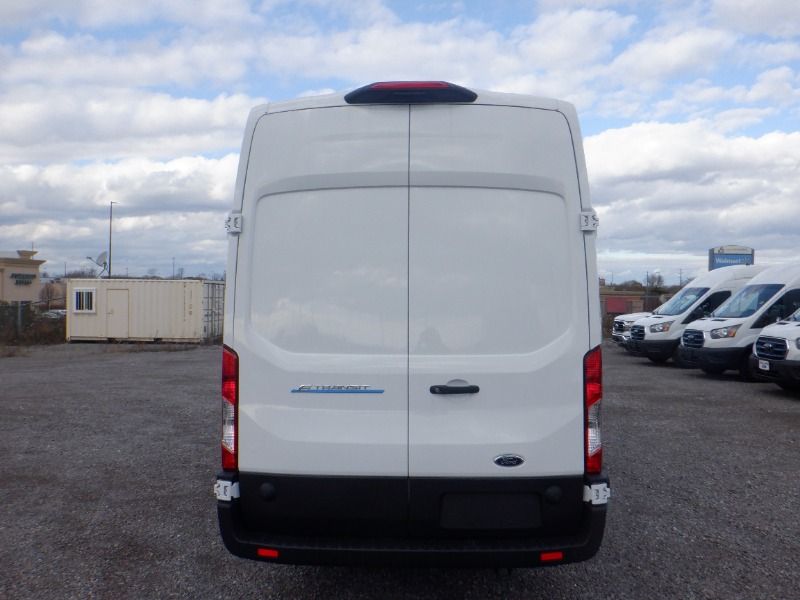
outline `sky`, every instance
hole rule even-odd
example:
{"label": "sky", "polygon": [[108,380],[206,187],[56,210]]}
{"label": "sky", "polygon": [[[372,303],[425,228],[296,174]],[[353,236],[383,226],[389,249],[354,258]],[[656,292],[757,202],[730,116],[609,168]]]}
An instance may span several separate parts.
{"label": "sky", "polygon": [[659,272],[669,284],[705,272],[709,247],[736,243],[753,247],[760,265],[800,260],[800,11],[795,0],[578,0],[422,2],[379,0],[136,0],[29,0],[0,3],[0,251],[35,248],[50,274],[87,267],[108,245],[109,205],[113,204],[113,274],[172,276],[174,266],[188,276],[222,274],[227,246],[223,223],[231,204],[242,133],[250,108],[261,103],[349,89],[380,80],[445,80],[470,87],[559,98],[576,105],[583,132],[592,201],[600,216],[598,265],[601,276],[615,283]]}

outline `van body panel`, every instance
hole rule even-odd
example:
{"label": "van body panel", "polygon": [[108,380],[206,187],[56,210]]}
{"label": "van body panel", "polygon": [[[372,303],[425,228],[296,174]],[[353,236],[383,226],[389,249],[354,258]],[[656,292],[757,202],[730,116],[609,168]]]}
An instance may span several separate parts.
{"label": "van body panel", "polygon": [[[242,471],[298,474],[407,476],[407,179],[408,111],[406,107],[381,107],[374,111],[334,108],[262,116],[257,123],[243,195],[243,231],[239,236],[235,328],[240,373],[239,466]],[[370,393],[342,393],[292,392],[303,386],[369,386]],[[336,187],[326,189],[316,183],[328,174]]]}
{"label": "van body panel", "polygon": [[[531,477],[574,474],[583,472],[583,418],[581,360],[589,344],[586,270],[582,234],[574,220],[581,209],[570,132],[561,113],[506,107],[432,105],[411,107],[409,283],[409,476]],[[477,394],[438,395],[430,393],[431,386],[446,384],[453,379],[480,386]],[[492,460],[502,454],[517,454],[525,461],[514,469],[497,466]],[[483,187],[469,185],[483,180]]]}

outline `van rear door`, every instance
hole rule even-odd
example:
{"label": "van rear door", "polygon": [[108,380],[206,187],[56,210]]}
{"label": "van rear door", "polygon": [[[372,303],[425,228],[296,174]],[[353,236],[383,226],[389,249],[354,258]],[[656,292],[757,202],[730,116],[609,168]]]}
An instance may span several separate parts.
{"label": "van rear door", "polygon": [[257,488],[266,482],[278,488],[278,502],[257,504],[259,511],[272,510],[282,518],[296,509],[291,499],[296,497],[307,514],[324,515],[325,493],[298,488],[295,479],[248,479],[247,473],[328,476],[398,476],[397,519],[405,519],[407,463],[407,250],[408,107],[404,106],[358,107],[345,106],[282,112],[262,116],[255,127],[243,195],[243,227],[239,242],[234,323],[235,349],[239,357],[239,469],[242,474],[243,501],[259,503]]}
{"label": "van rear door", "polygon": [[409,476],[413,478],[478,478],[563,476],[583,474],[583,357],[590,347],[587,272],[583,234],[579,229],[580,197],[572,139],[566,118],[555,110],[472,105],[412,105],[410,132],[409,282]]}

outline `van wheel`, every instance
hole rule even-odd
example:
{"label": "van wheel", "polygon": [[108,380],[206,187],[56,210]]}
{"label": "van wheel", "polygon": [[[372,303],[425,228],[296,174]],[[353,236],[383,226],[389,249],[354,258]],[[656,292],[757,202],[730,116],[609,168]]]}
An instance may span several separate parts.
{"label": "van wheel", "polygon": [[705,373],[709,375],[720,375],[726,370],[722,367],[714,366],[713,367],[708,366],[700,368]]}
{"label": "van wheel", "polygon": [[778,386],[779,386],[784,390],[789,392],[800,393],[800,383],[792,382],[776,382]]}
{"label": "van wheel", "polygon": [[680,353],[680,347],[676,347],[671,357],[675,366],[679,368],[688,368],[687,363],[681,358]]}
{"label": "van wheel", "polygon": [[750,382],[755,381],[754,373],[751,369],[749,361],[749,354],[746,354],[740,362],[739,365],[739,371],[741,378],[745,381]]}

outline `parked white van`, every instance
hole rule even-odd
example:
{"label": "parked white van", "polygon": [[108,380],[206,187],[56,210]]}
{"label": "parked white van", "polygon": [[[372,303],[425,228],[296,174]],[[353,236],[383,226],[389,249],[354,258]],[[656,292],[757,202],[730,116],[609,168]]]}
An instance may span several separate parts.
{"label": "parked white van", "polygon": [[717,374],[729,369],[738,369],[743,377],[747,378],[751,376],[749,360],[753,344],[763,328],[795,312],[800,306],[800,265],[779,265],[767,269],[752,278],[747,285],[722,305],[708,317],[694,322],[682,333],[681,358],[688,363],[699,367],[706,373]]}
{"label": "parked white van", "polygon": [[760,379],[766,381],[772,381],[784,389],[791,391],[800,391],[800,308],[789,317],[774,324],[766,326],[756,340],[750,360],[751,371]]}
{"label": "parked white van", "polygon": [[243,142],[232,214],[228,216],[229,252],[222,386],[222,469],[215,487],[222,538],[228,550],[241,557],[286,563],[532,566],[582,561],[595,554],[602,540],[609,489],[603,470],[600,432],[601,330],[595,244],[597,220],[590,203],[580,130],[573,106],[556,100],[470,90],[444,82],[391,82],[368,85],[344,96],[336,94],[256,107],[250,114]]}
{"label": "parked white van", "polygon": [[618,315],[613,319],[612,336],[613,341],[620,345],[625,346],[630,337],[630,328],[636,321],[645,317],[652,315],[652,312],[646,311],[648,312],[640,312]]}
{"label": "parked white van", "polygon": [[649,358],[652,362],[664,362],[670,358],[681,364],[678,349],[682,334],[687,325],[697,319],[708,315],[736,292],[746,285],[748,281],[767,267],[752,265],[738,265],[724,267],[710,271],[692,280],[668,301],[654,311],[653,315],[636,321],[631,328],[631,338],[625,346],[632,353]]}

